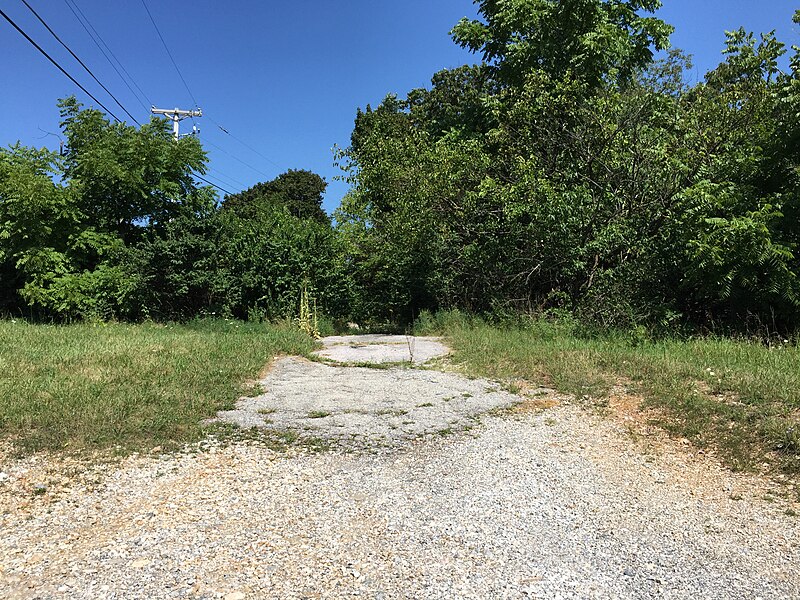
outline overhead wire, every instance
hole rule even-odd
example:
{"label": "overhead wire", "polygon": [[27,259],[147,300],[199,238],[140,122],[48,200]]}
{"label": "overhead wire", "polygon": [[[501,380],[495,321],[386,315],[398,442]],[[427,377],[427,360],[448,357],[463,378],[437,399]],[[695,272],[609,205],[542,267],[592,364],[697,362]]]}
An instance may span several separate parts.
{"label": "overhead wire", "polygon": [[[141,101],[143,97],[148,104],[152,105],[147,96],[114,53],[74,0],[63,0],[67,6],[117,74],[139,103],[146,111],[151,108]],[[127,77],[139,91],[141,96],[134,90],[120,71],[121,68]],[[119,70],[109,56],[109,53],[119,65]],[[102,49],[104,45],[106,50]]]}
{"label": "overhead wire", "polygon": [[222,152],[235,160],[240,163],[263,176],[270,177],[272,176],[254,166],[248,163],[234,155],[230,153],[220,146],[211,141],[204,137],[205,144],[206,143]]}
{"label": "overhead wire", "polygon": [[222,182],[232,186],[238,187],[240,190],[248,187],[248,185],[232,177],[226,173],[222,172],[217,168],[210,168],[209,173]]}
{"label": "overhead wire", "polygon": [[[0,8],[0,15],[32,45],[69,79],[102,108],[108,114],[115,119],[118,123],[123,123],[114,113],[79,82],[38,44],[10,17]],[[228,195],[233,195],[233,192],[211,181],[194,172],[193,177],[219,190]],[[36,15],[45,27],[58,39],[56,35],[37,14]],[[96,81],[116,100],[111,92],[95,78]],[[71,51],[70,53],[85,67],[81,61]],[[23,0],[30,10],[36,14],[30,6]],[[124,107],[120,104],[123,109],[127,113],[133,118]],[[62,45],[66,46],[62,41]]]}
{"label": "overhead wire", "polygon": [[206,172],[205,177],[209,178],[214,181],[220,184],[225,186],[232,191],[233,194],[237,194],[241,192],[244,188],[237,186],[233,186],[228,182],[220,178],[220,176],[212,171]]}
{"label": "overhead wire", "polygon": [[[146,2],[146,0],[140,0],[167,54],[192,101],[197,108],[199,105],[179,67]],[[223,132],[253,152],[280,169],[280,165],[245,142],[232,134],[208,115],[203,115]],[[215,147],[251,169],[266,177],[272,177],[270,175],[232,154],[227,152],[219,146],[207,140],[210,145]],[[191,121],[195,122],[193,116]]]}
{"label": "overhead wire", "polygon": [[229,195],[233,195],[233,193],[195,173],[193,176],[194,177],[220,190]]}
{"label": "overhead wire", "polygon": [[141,124],[122,104],[116,97],[97,77],[92,71],[75,53],[53,30],[47,23],[26,0],[20,0],[33,14],[48,31],[75,59],[84,69],[116,103],[137,125],[141,126]]}
{"label": "overhead wire", "polygon": [[166,52],[177,72],[196,108],[198,104],[179,68],[178,65],[168,47],[165,40],[160,31],[155,20],[146,3],[145,0],[140,0],[151,21],[166,51]]}
{"label": "overhead wire", "polygon": [[[198,103],[171,52],[145,0],[140,0],[147,13],[165,50],[189,95],[196,108]],[[271,159],[260,152],[242,140],[238,138],[208,115],[203,115],[210,121],[226,134],[250,150],[266,160],[275,166],[280,168],[280,166]],[[248,164],[244,163],[247,166],[254,169],[262,174],[264,173]]]}
{"label": "overhead wire", "polygon": [[277,163],[254,148],[239,138],[235,136],[227,129],[218,123],[212,118],[208,117],[209,121],[215,125],[224,133],[262,158],[279,168],[282,168]]}
{"label": "overhead wire", "polygon": [[[159,27],[145,0],[140,1],[161,42],[167,55],[174,67],[174,68],[196,108],[200,107],[189,85],[162,34]],[[213,146],[245,165],[263,174],[262,172],[221,148],[221,147],[208,140],[205,140],[208,144]],[[198,178],[231,195],[230,192],[198,176]],[[194,117],[192,117],[192,121],[195,122]]]}
{"label": "overhead wire", "polygon": [[4,12],[0,8],[0,15],[7,21],[32,45],[42,54],[67,77],[85,93],[100,106],[119,123],[123,122],[119,118],[70,74],[54,59],[43,49],[18,25]]}

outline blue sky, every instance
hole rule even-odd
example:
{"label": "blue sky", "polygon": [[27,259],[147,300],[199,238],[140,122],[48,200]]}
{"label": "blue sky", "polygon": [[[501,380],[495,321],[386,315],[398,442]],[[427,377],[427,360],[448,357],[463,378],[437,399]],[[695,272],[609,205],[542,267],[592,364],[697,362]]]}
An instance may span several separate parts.
{"label": "blue sky", "polygon": [[[67,0],[27,0],[139,121],[149,118],[149,106],[192,108],[194,95],[205,116],[196,120],[210,157],[210,179],[233,192],[274,177],[289,168],[310,169],[324,176],[330,183],[324,206],[329,211],[336,207],[348,187],[334,180],[333,145],[347,146],[356,108],[378,103],[389,91],[403,95],[412,88],[427,85],[433,72],[476,60],[451,42],[448,32],[461,16],[475,16],[474,5],[468,0],[349,0],[342,2],[319,0],[222,2],[211,0],[147,2],[192,93],[181,82],[139,0],[74,0],[146,96],[138,100],[108,63],[68,7]],[[18,140],[27,145],[58,147],[58,139],[46,132],[58,133],[57,98],[75,93],[86,104],[94,104],[5,22],[0,21],[0,76],[0,144],[7,145]],[[784,42],[800,44],[800,33],[790,20],[796,6],[795,0],[666,0],[659,16],[677,27],[672,43],[695,55],[697,79],[719,62],[726,29],[742,27],[758,32],[776,29]],[[19,0],[6,0],[1,8],[100,100],[117,114],[122,112],[38,22]],[[183,121],[182,132],[191,129],[191,122]],[[221,124],[234,138],[218,129]]]}

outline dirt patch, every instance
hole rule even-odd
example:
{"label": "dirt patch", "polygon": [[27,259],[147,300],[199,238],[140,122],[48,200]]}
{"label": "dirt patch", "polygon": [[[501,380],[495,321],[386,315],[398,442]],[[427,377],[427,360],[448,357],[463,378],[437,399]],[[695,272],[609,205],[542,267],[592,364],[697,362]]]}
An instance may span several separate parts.
{"label": "dirt patch", "polygon": [[551,396],[552,397],[530,398],[526,399],[512,407],[511,412],[516,414],[537,413],[559,406],[563,400],[559,397]]}

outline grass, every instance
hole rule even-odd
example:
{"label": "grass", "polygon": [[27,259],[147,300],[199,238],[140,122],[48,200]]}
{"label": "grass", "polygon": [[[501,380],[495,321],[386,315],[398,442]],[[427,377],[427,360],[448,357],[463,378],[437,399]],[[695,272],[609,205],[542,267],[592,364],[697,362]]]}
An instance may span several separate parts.
{"label": "grass", "polygon": [[307,418],[312,419],[318,419],[325,418],[331,415],[331,413],[327,411],[319,410],[315,410],[307,413]]}
{"label": "grass", "polygon": [[643,406],[651,409],[657,423],[674,435],[687,438],[700,447],[714,447],[731,468],[747,470],[766,468],[797,476],[800,472],[800,349],[788,343],[770,347],[754,341],[709,338],[648,341],[623,335],[581,336],[571,324],[537,320],[510,327],[496,327],[477,320],[469,320],[457,315],[441,316],[433,328],[447,337],[455,352],[453,358],[470,372],[492,378],[543,383],[584,400],[602,405],[615,386],[621,385],[643,398]]}
{"label": "grass", "polygon": [[237,398],[246,393],[244,387],[277,353],[306,354],[313,348],[313,341],[289,325],[246,324],[221,320],[196,322],[188,325],[124,324],[37,325],[0,320],[0,434],[22,451],[108,449],[135,450],[160,446],[167,450],[203,438],[203,420],[213,416],[219,410],[232,408]]}

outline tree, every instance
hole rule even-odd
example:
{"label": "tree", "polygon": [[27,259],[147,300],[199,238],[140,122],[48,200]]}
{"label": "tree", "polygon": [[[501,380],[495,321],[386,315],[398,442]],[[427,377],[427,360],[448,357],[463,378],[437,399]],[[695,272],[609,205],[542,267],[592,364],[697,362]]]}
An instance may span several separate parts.
{"label": "tree", "polygon": [[4,305],[14,307],[22,300],[45,315],[66,318],[93,316],[104,318],[138,313],[131,300],[143,284],[141,273],[129,269],[123,259],[130,247],[167,227],[171,221],[205,212],[214,205],[214,194],[207,188],[197,188],[191,174],[205,169],[205,156],[196,140],[173,141],[163,120],[155,119],[138,129],[124,124],[111,124],[100,111],[85,109],[72,97],[59,102],[67,142],[65,156],[18,146],[0,152],[0,212],[4,218],[0,235],[0,261],[4,275]]}
{"label": "tree", "polygon": [[34,291],[70,269],[72,261],[70,254],[80,233],[83,216],[78,206],[76,195],[68,186],[55,183],[53,177],[61,174],[62,161],[58,155],[45,149],[37,150],[16,145],[0,151],[0,271],[2,275],[0,282],[1,305],[7,310],[12,310],[19,304],[21,291],[33,299],[38,295]]}
{"label": "tree", "polygon": [[218,294],[223,311],[239,318],[288,318],[296,315],[301,289],[305,284],[317,300],[319,309],[328,315],[339,316],[346,314],[349,298],[347,280],[343,271],[337,238],[329,224],[307,218],[301,219],[291,214],[286,206],[276,206],[269,210],[265,210],[243,217],[233,211],[221,211],[218,216],[219,227],[214,260],[216,268],[214,291]]}
{"label": "tree", "polygon": [[661,6],[660,0],[474,0],[484,21],[463,19],[452,30],[453,39],[462,47],[481,53],[484,61],[502,83],[519,86],[530,72],[541,71],[556,80],[566,77],[576,78],[595,86],[606,80],[629,81],[653,60],[653,50],[667,49],[672,28],[658,18],[641,16],[640,12],[652,13]]}
{"label": "tree", "polygon": [[233,210],[240,214],[250,213],[264,209],[270,210],[281,206],[286,207],[290,214],[301,219],[311,219],[323,224],[330,224],[330,219],[322,208],[323,195],[327,185],[323,178],[309,170],[294,170],[290,169],[273,180],[268,182],[258,184],[242,192],[226,197],[223,204],[224,208]]}
{"label": "tree", "polygon": [[381,319],[409,320],[419,309],[455,307],[481,311],[566,308],[606,328],[635,325],[670,326],[676,322],[741,324],[751,317],[789,328],[800,322],[797,248],[800,243],[798,177],[798,49],[787,74],[777,68],[784,48],[771,33],[758,38],[741,30],[729,34],[726,60],[701,83],[689,87],[684,78],[689,60],[677,50],[654,62],[653,51],[667,47],[670,27],[656,18],[641,16],[661,5],[650,0],[497,0],[478,2],[483,21],[462,21],[452,30],[456,42],[483,55],[484,64],[437,72],[430,89],[414,90],[404,99],[391,95],[375,110],[358,111],[352,139],[343,160],[354,186],[337,215],[355,285],[358,310]]}

